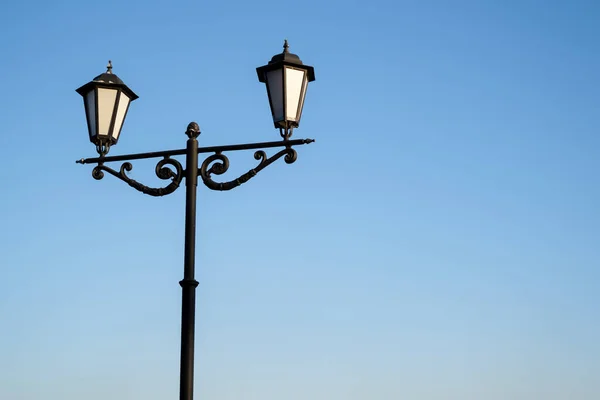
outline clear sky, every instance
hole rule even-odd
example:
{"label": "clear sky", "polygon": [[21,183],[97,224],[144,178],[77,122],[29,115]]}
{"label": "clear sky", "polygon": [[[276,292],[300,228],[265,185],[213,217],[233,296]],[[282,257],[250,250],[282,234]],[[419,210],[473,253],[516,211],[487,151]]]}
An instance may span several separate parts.
{"label": "clear sky", "polygon": [[[316,138],[316,143],[298,149],[298,161],[290,166],[279,160],[241,188],[221,193],[198,187],[196,399],[244,400],[435,400],[590,400],[600,398],[600,22],[600,1],[399,1],[149,1],[4,1],[0,8],[1,87],[0,106],[1,191],[0,202],[0,398],[4,400],[174,399],[178,398],[180,305],[183,252],[184,190],[163,198],[147,197],[110,176],[95,182],[89,166],[75,165],[75,159],[96,156],[87,136],[83,105],[75,89],[104,71],[109,58],[115,71],[140,97],[131,107],[120,140],[110,155],[185,147],[185,125],[197,120],[202,129],[201,146],[275,140],[264,85],[258,82],[255,69],[281,50],[284,37],[304,62],[315,67],[316,79],[309,87],[302,123],[294,136]],[[251,152],[232,156],[230,179],[256,165]],[[148,184],[157,184],[153,162],[137,162],[131,176]]]}

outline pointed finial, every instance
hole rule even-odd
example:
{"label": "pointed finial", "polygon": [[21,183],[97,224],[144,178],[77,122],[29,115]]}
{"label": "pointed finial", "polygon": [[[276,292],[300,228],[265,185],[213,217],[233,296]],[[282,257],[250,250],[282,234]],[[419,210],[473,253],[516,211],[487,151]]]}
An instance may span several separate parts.
{"label": "pointed finial", "polygon": [[112,63],[110,59],[108,62],[107,69],[106,73],[111,74],[112,74]]}
{"label": "pointed finial", "polygon": [[284,44],[283,49],[284,47],[284,53],[289,53],[289,47],[288,40],[286,39],[284,40]]}

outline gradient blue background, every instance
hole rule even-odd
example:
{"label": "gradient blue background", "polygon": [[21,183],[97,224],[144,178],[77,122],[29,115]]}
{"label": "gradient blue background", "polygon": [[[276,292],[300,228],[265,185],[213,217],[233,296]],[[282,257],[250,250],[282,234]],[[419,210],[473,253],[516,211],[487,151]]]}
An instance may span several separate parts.
{"label": "gradient blue background", "polygon": [[[223,1],[207,2],[153,1],[19,1],[0,5],[1,88],[0,132],[0,400],[75,399],[178,399],[180,304],[183,252],[184,190],[162,199],[145,196],[109,176],[98,182],[92,179],[90,166],[75,165],[74,160],[96,154],[87,137],[82,99],[73,90],[105,70],[107,59],[113,59],[114,71],[141,97],[131,107],[120,142],[111,155],[185,147],[185,126],[194,119],[202,126],[201,146],[275,140],[264,86],[257,81],[255,69],[280,51],[284,37],[305,63],[315,66],[317,80],[309,88],[302,125],[295,137],[314,137],[317,143],[300,148],[296,164],[277,163],[237,190],[221,193],[200,186],[198,198],[196,399],[325,400],[459,399],[463,400],[600,399],[600,183],[599,179],[600,59],[600,2],[594,1],[270,1]],[[233,155],[230,179],[254,166],[252,152]],[[135,163],[132,177],[157,184],[152,162]]]}

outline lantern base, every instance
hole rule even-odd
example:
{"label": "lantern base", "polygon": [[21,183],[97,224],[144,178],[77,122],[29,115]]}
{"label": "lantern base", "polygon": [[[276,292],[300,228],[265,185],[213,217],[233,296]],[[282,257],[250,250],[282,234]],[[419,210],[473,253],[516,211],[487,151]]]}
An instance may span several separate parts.
{"label": "lantern base", "polygon": [[99,142],[101,143],[96,143],[96,150],[101,157],[103,157],[107,155],[109,151],[111,146],[110,142],[107,143],[103,142]]}
{"label": "lantern base", "polygon": [[289,140],[291,137],[293,133],[294,126],[289,125],[287,126],[283,126],[283,127],[278,124],[276,124],[276,127],[279,128],[280,136],[285,140]]}

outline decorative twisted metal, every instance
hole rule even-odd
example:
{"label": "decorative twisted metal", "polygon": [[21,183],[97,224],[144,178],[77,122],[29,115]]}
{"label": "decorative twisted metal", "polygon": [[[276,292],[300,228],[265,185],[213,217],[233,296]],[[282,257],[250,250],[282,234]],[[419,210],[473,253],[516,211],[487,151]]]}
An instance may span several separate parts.
{"label": "decorative twisted metal", "polygon": [[287,147],[268,158],[265,151],[259,150],[254,153],[254,158],[260,161],[258,165],[236,179],[226,182],[216,182],[212,180],[211,175],[222,175],[229,169],[229,159],[222,153],[218,152],[206,158],[202,163],[199,169],[199,173],[205,185],[212,190],[227,191],[239,186],[254,177],[259,172],[278,159],[285,155],[284,160],[287,164],[291,164],[295,162],[297,158],[297,154],[295,150],[290,147]]}
{"label": "decorative twisted metal", "polygon": [[[106,166],[101,162],[92,170],[93,179],[100,180],[104,177],[104,171],[105,171],[121,180],[125,182],[130,186],[143,193],[152,196],[163,196],[174,192],[179,186],[184,175],[184,171],[182,166],[177,160],[166,157],[157,163],[155,170],[157,177],[163,180],[171,179],[171,183],[164,187],[160,188],[154,188],[146,186],[128,177],[126,172],[130,172],[133,168],[132,164],[129,162],[122,163],[119,172]],[[170,165],[173,169],[169,168]]]}

